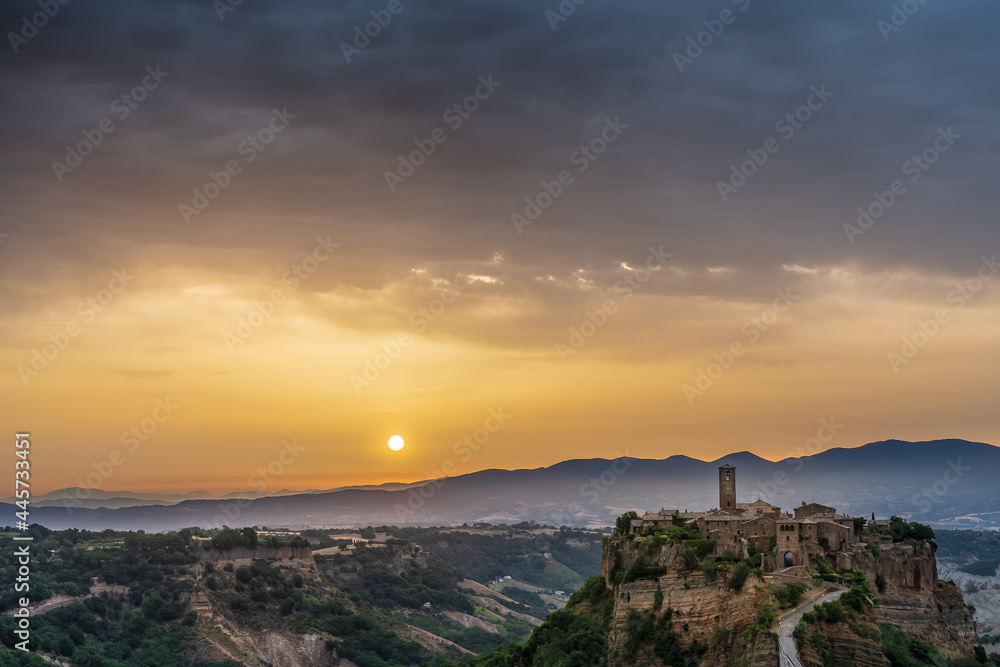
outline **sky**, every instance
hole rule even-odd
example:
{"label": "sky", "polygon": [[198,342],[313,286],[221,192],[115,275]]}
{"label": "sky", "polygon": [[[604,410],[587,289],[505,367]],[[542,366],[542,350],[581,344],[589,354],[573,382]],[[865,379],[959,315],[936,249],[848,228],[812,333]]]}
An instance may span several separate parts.
{"label": "sky", "polygon": [[[391,0],[332,2],[121,0],[51,4],[14,0],[2,4],[0,191],[0,419],[8,432],[31,432],[34,493],[72,486],[153,491],[302,489],[423,479],[490,468],[533,468],[572,458],[686,455],[708,460],[746,449],[769,459],[892,438],[919,440],[953,437],[1000,444],[996,329],[1000,316],[996,179],[1000,6],[978,2],[628,2]],[[407,441],[399,453],[385,446],[394,433]]]}

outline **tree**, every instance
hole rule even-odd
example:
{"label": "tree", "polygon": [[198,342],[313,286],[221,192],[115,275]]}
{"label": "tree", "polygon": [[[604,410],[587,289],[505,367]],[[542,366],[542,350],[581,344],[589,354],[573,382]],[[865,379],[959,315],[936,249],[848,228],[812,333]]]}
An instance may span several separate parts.
{"label": "tree", "polygon": [[258,536],[256,531],[251,527],[246,527],[241,530],[243,546],[253,549],[256,549],[258,545]]}
{"label": "tree", "polygon": [[915,522],[911,522],[909,525],[910,529],[910,536],[917,540],[930,541],[935,539],[935,534],[932,528],[929,526]]}
{"label": "tree", "polygon": [[734,590],[741,590],[746,580],[751,573],[751,569],[749,565],[746,561],[740,561],[733,567],[731,576],[729,578],[726,582],[729,587]]}
{"label": "tree", "polygon": [[630,532],[631,525],[631,521],[639,518],[638,514],[634,511],[628,511],[616,519],[616,526],[615,531],[617,535],[624,536]]}

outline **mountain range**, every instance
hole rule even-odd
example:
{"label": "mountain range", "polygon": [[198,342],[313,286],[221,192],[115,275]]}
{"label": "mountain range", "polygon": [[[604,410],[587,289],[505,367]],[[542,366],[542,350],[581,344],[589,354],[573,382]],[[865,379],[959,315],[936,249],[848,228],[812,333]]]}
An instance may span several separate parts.
{"label": "mountain range", "polygon": [[[852,448],[833,448],[810,457],[769,461],[744,450],[709,462],[679,455],[663,459],[574,459],[543,468],[511,470],[491,469],[433,481],[301,492],[285,491],[252,499],[234,493],[224,497],[186,497],[91,491],[94,502],[115,501],[101,508],[61,502],[55,497],[73,488],[45,496],[52,505],[32,504],[30,520],[56,530],[65,528],[164,531],[196,526],[347,527],[390,525],[456,525],[479,522],[504,523],[531,521],[560,526],[607,526],[626,510],[705,510],[718,505],[718,466],[725,464],[736,466],[738,501],[747,502],[761,498],[788,510],[803,502],[820,502],[852,516],[903,516],[935,526],[1000,529],[1000,447],[957,439],[917,442],[889,440]],[[16,508],[8,502],[0,505],[11,517]]]}

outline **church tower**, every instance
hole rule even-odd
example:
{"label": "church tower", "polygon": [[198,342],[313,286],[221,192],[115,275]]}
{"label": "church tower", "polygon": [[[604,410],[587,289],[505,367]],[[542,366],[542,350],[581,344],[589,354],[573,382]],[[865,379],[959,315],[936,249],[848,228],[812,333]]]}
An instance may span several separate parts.
{"label": "church tower", "polygon": [[734,466],[726,464],[719,467],[719,486],[720,500],[719,509],[730,512],[736,512],[736,470]]}

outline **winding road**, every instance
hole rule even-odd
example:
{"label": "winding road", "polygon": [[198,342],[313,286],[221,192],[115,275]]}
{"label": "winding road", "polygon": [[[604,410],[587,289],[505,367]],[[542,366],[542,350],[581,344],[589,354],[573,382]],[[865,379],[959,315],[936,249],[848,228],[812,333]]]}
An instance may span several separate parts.
{"label": "winding road", "polygon": [[[47,612],[67,606],[75,602],[81,602],[87,598],[99,595],[104,592],[119,594],[126,594],[128,591],[128,587],[120,585],[112,585],[104,583],[102,584],[95,584],[91,586],[90,593],[76,596],[56,595],[44,600],[29,605],[28,609],[31,616],[47,613]],[[17,609],[13,609],[3,612],[5,615],[13,615]]]}
{"label": "winding road", "polygon": [[838,590],[812,599],[796,608],[791,614],[779,621],[778,633],[779,651],[779,667],[803,667],[798,655],[793,634],[794,629],[804,614],[810,610],[817,604],[828,602],[838,599],[846,590]]}

